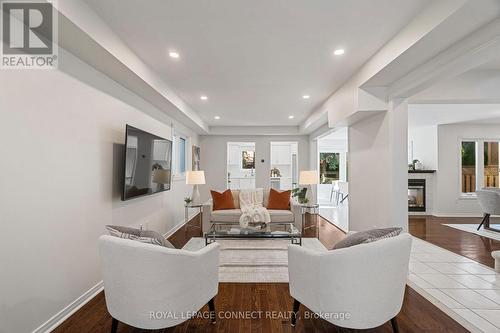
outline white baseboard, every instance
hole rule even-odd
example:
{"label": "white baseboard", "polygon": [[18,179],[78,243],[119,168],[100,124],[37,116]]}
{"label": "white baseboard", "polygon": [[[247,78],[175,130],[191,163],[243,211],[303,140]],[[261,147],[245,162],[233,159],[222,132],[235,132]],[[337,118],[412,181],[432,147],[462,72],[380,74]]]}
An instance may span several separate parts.
{"label": "white baseboard", "polygon": [[434,213],[431,215],[438,217],[458,217],[456,218],[465,217],[478,217],[482,218],[483,216],[484,215],[473,213]]}
{"label": "white baseboard", "polygon": [[34,330],[32,333],[48,333],[52,331],[87,303],[103,290],[103,281],[101,281],[78,298],[55,315],[47,321]]}
{"label": "white baseboard", "polygon": [[[183,220],[179,221],[177,225],[173,228],[164,234],[162,235],[166,238],[170,237],[172,235],[186,224],[188,222],[184,220],[186,219],[181,219]],[[191,221],[195,216],[199,214],[200,213],[196,212],[189,215],[188,216],[188,221]]]}
{"label": "white baseboard", "polygon": [[435,214],[432,212],[408,212],[408,215],[411,216],[432,216]]}

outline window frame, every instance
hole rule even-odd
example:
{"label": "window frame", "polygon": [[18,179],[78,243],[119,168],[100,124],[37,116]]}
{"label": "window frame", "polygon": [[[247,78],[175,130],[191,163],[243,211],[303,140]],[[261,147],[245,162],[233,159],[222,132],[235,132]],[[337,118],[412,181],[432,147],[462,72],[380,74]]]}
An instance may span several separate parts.
{"label": "window frame", "polygon": [[[191,145],[191,138],[188,136],[180,132],[174,132],[172,136],[173,145],[172,146],[172,158],[173,180],[183,180],[186,176],[186,172],[190,170],[189,166],[191,162],[189,159],[189,155],[188,152]],[[183,139],[185,143],[184,159],[185,167],[184,172],[180,172],[180,140]]]}
{"label": "window frame", "polygon": [[482,137],[481,138],[475,137],[459,137],[458,144],[458,149],[457,153],[458,161],[458,176],[459,180],[458,191],[458,199],[466,200],[471,199],[477,199],[477,194],[474,192],[470,192],[466,193],[462,192],[462,165],[461,150],[463,142],[475,142],[476,146],[475,152],[476,154],[475,162],[476,174],[476,182],[475,186],[476,191],[483,187],[484,181],[484,142],[500,142],[500,138]]}

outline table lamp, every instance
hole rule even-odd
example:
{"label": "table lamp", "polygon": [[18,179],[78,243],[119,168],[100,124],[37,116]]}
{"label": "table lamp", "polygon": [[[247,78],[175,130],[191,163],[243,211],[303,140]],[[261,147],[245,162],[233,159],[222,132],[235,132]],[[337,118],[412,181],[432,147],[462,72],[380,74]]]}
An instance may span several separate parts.
{"label": "table lamp", "polygon": [[316,170],[306,170],[304,171],[300,171],[299,181],[299,185],[307,185],[310,189],[310,191],[307,191],[306,196],[308,200],[309,203],[314,204],[315,202],[314,189],[312,185],[314,185],[318,184],[318,174]]}
{"label": "table lamp", "polygon": [[186,174],[186,184],[191,185],[193,185],[192,203],[195,204],[200,204],[200,195],[198,185],[206,184],[205,183],[205,178],[204,171],[187,171]]}

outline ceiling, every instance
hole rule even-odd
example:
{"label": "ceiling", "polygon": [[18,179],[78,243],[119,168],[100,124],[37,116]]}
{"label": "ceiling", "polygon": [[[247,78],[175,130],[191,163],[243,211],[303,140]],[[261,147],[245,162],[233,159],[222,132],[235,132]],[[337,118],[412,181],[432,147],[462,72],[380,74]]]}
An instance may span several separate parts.
{"label": "ceiling", "polygon": [[[87,4],[106,22],[113,31],[193,109],[211,126],[299,126],[308,115],[357,70],[367,60],[402,28],[427,4],[430,0],[350,0],[319,0],[308,2],[297,0],[249,1],[237,0],[199,1],[195,2],[179,0],[152,0],[140,3],[132,0],[87,0]],[[345,55],[334,56],[333,51],[339,48],[345,49]],[[168,56],[169,51],[177,51],[181,57],[173,59]],[[209,98],[204,101],[199,98],[204,94]],[[310,95],[310,99],[304,100],[302,95]],[[295,119],[288,119],[291,114]]]}
{"label": "ceiling", "polygon": [[495,59],[480,66],[475,69],[484,70],[499,70],[500,72],[500,57],[497,59]]}
{"label": "ceiling", "polygon": [[408,111],[408,121],[409,127],[432,126],[446,124],[500,124],[500,92],[498,88],[500,81],[500,57],[490,61],[452,78],[440,81],[410,99]]}
{"label": "ceiling", "polygon": [[465,123],[474,124],[500,124],[500,104],[416,104],[414,105],[410,104],[408,110],[408,123],[410,128],[425,126],[431,126],[447,124]]}

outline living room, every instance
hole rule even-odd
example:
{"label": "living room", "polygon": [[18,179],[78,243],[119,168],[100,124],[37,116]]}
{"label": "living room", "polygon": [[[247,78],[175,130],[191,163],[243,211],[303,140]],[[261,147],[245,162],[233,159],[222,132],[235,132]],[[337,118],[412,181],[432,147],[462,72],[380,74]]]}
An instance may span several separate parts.
{"label": "living room", "polygon": [[[346,329],[376,332],[498,332],[500,328],[500,285],[497,231],[496,193],[491,187],[499,188],[498,174],[489,174],[498,164],[498,64],[500,25],[500,4],[495,0],[407,0],[283,2],[279,1],[230,1],[206,2],[167,1],[70,0],[66,1],[2,1],[2,59],[0,71],[0,103],[2,148],[0,210],[5,237],[0,255],[3,265],[0,290],[0,332],[208,332],[339,332]],[[409,188],[408,178],[428,180],[423,196]],[[485,208],[479,203],[485,186],[493,204]],[[408,213],[409,205],[421,206],[425,197],[425,209]]]}

